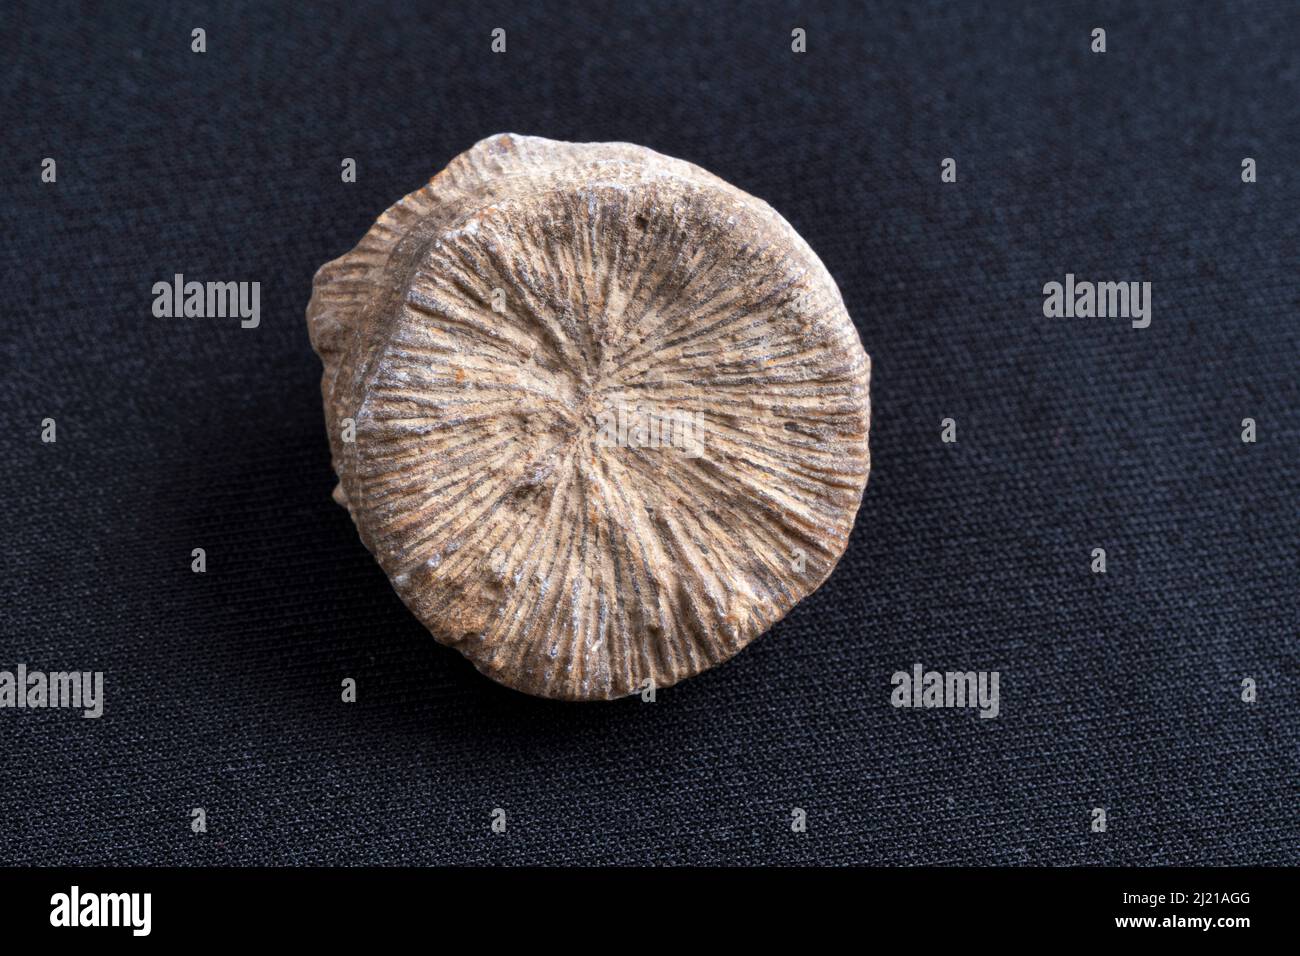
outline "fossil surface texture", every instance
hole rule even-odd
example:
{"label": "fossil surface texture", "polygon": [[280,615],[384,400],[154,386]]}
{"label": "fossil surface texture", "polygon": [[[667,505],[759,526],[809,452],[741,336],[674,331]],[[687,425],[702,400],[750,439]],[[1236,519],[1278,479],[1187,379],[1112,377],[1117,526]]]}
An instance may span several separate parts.
{"label": "fossil surface texture", "polygon": [[846,547],[869,473],[869,361],[832,278],[814,252],[773,208],[694,165],[625,143],[572,143],[508,134],[481,140],[425,185],[386,210],[354,249],[319,269],[306,315],[312,343],[324,363],[322,394],[338,487],[335,493],[405,604],[434,635],[496,681],[530,694],[570,700],[608,699],[670,685],[729,659],[826,580]]}

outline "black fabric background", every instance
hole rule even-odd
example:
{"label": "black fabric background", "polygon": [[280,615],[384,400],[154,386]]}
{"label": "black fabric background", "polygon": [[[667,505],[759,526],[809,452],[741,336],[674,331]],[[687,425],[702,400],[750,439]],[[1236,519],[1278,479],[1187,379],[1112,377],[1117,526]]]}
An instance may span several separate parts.
{"label": "black fabric background", "polygon": [[[98,722],[63,711],[0,711],[0,862],[31,864],[580,863],[1300,864],[1299,508],[1300,4],[575,4],[40,4],[6,9],[3,26],[3,280],[2,668],[104,670],[108,706]],[[353,246],[378,214],[480,138],[504,130],[582,141],[628,140],[695,162],[777,207],[827,263],[873,359],[873,471],[849,551],[828,583],[734,661],[644,702],[568,705],[527,698],[488,682],[408,615],[336,504],[313,356],[303,320],[314,269]],[[1001,716],[891,708],[889,676],[919,661],[928,667],[1001,671]],[[1041,287],[1069,271],[1089,280],[1151,280],[1155,312],[1146,331],[1118,319],[1044,319]],[[153,319],[151,285],[178,272],[199,280],[261,281],[263,321]],[[1092,27],[1107,28],[1109,53],[1088,52]],[[58,159],[58,184],[39,183],[42,157]],[[1089,573],[1090,550],[1106,547],[1109,573]],[[957,419],[959,444],[939,442],[941,418]],[[190,808],[207,809],[209,833],[190,833]],[[493,27],[507,28],[508,53],[488,52]],[[340,703],[340,680],[358,680],[359,703]],[[1108,809],[1108,832],[1090,832],[1091,807]],[[808,53],[790,53],[792,27],[808,30]],[[40,443],[42,418],[58,420],[58,444]],[[342,157],[357,158],[359,182],[340,182]],[[958,184],[938,180],[945,156],[958,159]],[[208,573],[190,573],[191,548],[207,549]],[[492,808],[508,810],[508,833],[489,832]],[[192,27],[207,29],[208,53],[190,53]],[[1258,420],[1258,444],[1240,442],[1242,418]],[[1242,157],[1258,160],[1259,182],[1241,183]],[[790,832],[793,806],[808,810],[808,833]],[[1258,702],[1240,701],[1241,678],[1258,681]]]}

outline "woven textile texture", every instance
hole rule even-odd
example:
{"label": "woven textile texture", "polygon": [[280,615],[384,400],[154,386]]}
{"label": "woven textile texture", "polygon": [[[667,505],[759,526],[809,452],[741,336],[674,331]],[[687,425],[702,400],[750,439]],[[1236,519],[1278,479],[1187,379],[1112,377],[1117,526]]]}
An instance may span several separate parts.
{"label": "woven textile texture", "polygon": [[[21,4],[3,16],[0,381],[3,429],[0,669],[103,671],[106,705],[98,721],[64,710],[0,710],[0,862],[26,864],[857,864],[1300,864],[1300,152],[1300,11],[1293,2],[1092,4],[620,3]],[[330,493],[334,484],[304,313],[314,269],[352,247],[380,212],[482,137],[505,130],[575,141],[629,140],[696,163],[778,208],[825,261],[873,359],[873,470],[849,550],[829,582],[735,660],[642,702],[566,706],[497,687],[430,638],[403,607]],[[891,674],[914,666],[1000,673],[1000,714],[891,707]],[[261,326],[244,330],[237,319],[155,319],[151,287],[180,273],[190,280],[260,282]],[[1045,318],[1043,286],[1071,273],[1081,280],[1151,282],[1151,326],[1135,330],[1126,318]],[[507,52],[490,52],[493,28],[506,29]],[[344,678],[357,680],[357,703],[340,701]],[[1106,53],[1090,52],[1095,27],[1106,29]],[[955,420],[957,443],[940,441],[943,418]],[[192,29],[206,30],[206,53],[191,52]],[[357,182],[341,181],[343,158],[356,159]],[[806,29],[807,52],[792,52],[792,29]],[[43,158],[56,159],[57,181],[41,182]],[[1096,547],[1106,549],[1107,573],[1089,569]],[[202,547],[208,571],[191,572],[191,550]],[[506,810],[507,832],[491,832],[493,809]],[[940,181],[946,157],[956,159],[957,182]],[[792,831],[793,808],[807,811],[807,832]]]}

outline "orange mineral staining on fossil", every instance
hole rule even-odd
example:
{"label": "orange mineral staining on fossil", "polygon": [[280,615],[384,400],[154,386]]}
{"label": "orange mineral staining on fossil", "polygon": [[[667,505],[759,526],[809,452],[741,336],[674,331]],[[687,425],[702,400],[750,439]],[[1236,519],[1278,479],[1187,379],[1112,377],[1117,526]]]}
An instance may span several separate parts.
{"label": "orange mineral staining on fossil", "polygon": [[389,208],[353,250],[319,269],[307,313],[311,339],[324,364],[322,390],[340,499],[403,601],[439,641],[455,647],[492,679],[527,693],[571,700],[608,699],[675,683],[732,657],[826,579],[846,547],[869,471],[869,361],[830,275],[812,250],[773,209],[696,166],[624,143],[575,144],[504,134],[479,142],[423,187]]}

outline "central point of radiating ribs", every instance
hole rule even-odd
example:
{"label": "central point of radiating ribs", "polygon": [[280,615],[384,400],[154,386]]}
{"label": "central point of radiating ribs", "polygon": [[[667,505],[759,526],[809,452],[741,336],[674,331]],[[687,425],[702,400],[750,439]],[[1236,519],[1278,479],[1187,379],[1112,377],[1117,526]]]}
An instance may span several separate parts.
{"label": "central point of radiating ribs", "polygon": [[552,398],[551,413],[555,427],[570,433],[569,441],[594,433],[599,415],[612,407],[609,383],[610,373],[600,359],[596,357],[588,366],[577,369],[553,369],[548,386]]}

